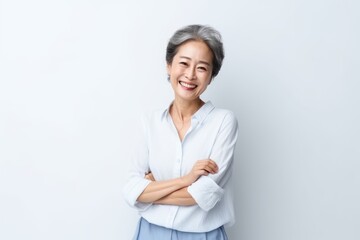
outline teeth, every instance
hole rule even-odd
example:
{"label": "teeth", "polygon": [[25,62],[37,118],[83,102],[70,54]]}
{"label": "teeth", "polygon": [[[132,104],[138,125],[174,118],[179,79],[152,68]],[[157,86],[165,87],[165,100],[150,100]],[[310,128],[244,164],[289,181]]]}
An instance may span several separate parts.
{"label": "teeth", "polygon": [[183,82],[180,81],[180,84],[185,87],[188,88],[195,88],[196,86],[197,85],[190,84]]}

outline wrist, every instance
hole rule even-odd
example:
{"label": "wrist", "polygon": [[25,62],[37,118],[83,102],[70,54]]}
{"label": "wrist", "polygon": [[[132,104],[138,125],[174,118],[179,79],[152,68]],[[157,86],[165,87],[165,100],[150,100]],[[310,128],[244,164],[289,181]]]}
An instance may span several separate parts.
{"label": "wrist", "polygon": [[184,176],[180,178],[184,185],[184,187],[188,187],[189,186],[194,182],[191,176],[187,175]]}

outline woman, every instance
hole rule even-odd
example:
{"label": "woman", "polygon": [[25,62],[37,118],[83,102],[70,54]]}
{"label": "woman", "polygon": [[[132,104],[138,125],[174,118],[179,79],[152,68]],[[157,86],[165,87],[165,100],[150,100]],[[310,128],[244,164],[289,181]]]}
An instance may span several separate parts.
{"label": "woman", "polygon": [[138,210],[141,216],[134,239],[158,240],[177,239],[228,239],[223,226],[232,224],[234,220],[234,212],[229,183],[237,135],[237,120],[231,111],[214,107],[211,102],[205,102],[199,98],[220,70],[224,56],[223,46],[220,34],[214,29],[208,26],[196,25],[191,25],[178,30],[172,37],[167,45],[166,57],[168,78],[174,91],[174,100],[166,110],[155,112],[143,118],[143,134],[137,147],[133,167],[128,181],[124,189],[124,194],[127,202]]}

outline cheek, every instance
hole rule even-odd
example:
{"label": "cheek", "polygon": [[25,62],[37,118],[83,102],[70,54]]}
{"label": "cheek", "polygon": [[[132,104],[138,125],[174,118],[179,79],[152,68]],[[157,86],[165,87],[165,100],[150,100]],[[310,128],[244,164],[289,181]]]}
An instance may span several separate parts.
{"label": "cheek", "polygon": [[170,81],[172,86],[176,86],[178,83],[177,77],[173,74],[171,75],[170,76]]}
{"label": "cheek", "polygon": [[203,76],[204,81],[203,79],[204,85],[208,86],[211,82],[211,75],[207,74]]}
{"label": "cheek", "polygon": [[177,75],[179,75],[183,74],[184,70],[184,69],[180,67],[176,67],[178,68],[173,69],[173,73]]}

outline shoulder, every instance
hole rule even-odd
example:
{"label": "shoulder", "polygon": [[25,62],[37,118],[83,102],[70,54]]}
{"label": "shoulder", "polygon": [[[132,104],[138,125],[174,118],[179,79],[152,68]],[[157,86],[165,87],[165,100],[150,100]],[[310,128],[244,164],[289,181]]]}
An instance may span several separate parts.
{"label": "shoulder", "polygon": [[222,108],[217,108],[215,107],[211,112],[209,115],[209,117],[219,120],[220,120],[225,124],[237,125],[237,120],[236,116],[234,112],[230,110]]}
{"label": "shoulder", "polygon": [[238,133],[238,122],[236,116],[234,112],[230,110],[221,108],[213,108],[208,117],[209,117],[208,126],[213,130],[211,131],[216,131],[217,135],[218,141],[222,142],[223,141],[231,141],[235,140],[236,141]]}
{"label": "shoulder", "polygon": [[154,123],[158,123],[162,121],[166,116],[167,112],[167,110],[162,109],[158,109],[154,110],[142,113],[140,117],[142,123],[146,126],[150,125]]}

